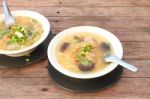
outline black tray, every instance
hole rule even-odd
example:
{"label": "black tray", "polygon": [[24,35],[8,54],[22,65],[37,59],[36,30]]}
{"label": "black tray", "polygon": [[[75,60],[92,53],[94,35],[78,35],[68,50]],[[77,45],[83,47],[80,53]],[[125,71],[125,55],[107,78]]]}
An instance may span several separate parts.
{"label": "black tray", "polygon": [[57,85],[65,89],[73,91],[82,92],[90,92],[100,90],[111,87],[112,86],[118,81],[123,71],[123,68],[120,66],[119,66],[111,72],[101,77],[94,78],[90,79],[79,79],[70,77],[63,74],[59,72],[49,63],[48,70],[50,76]]}
{"label": "black tray", "polygon": [[41,44],[31,53],[30,52],[30,56],[13,57],[11,57],[4,55],[0,55],[0,67],[20,67],[28,65],[34,63],[38,61],[47,55],[47,51],[48,45],[51,40],[54,36],[51,31],[49,34],[49,35],[45,41]]}

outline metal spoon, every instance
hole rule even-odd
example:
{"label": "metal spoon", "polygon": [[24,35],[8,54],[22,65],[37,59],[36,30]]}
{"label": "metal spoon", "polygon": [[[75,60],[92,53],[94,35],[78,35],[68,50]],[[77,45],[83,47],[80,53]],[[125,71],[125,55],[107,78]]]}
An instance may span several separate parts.
{"label": "metal spoon", "polygon": [[134,72],[135,72],[139,69],[138,68],[120,59],[116,56],[112,55],[110,54],[112,53],[109,53],[111,49],[109,45],[105,43],[102,43],[100,46],[100,48],[104,51],[106,51],[104,52],[109,54],[105,55],[104,54],[104,58],[105,62],[113,62],[119,64],[119,65],[124,67],[125,68]]}
{"label": "metal spoon", "polygon": [[3,3],[3,8],[5,15],[5,25],[9,27],[10,26],[14,24],[15,24],[15,20],[12,16],[6,1],[4,0]]}

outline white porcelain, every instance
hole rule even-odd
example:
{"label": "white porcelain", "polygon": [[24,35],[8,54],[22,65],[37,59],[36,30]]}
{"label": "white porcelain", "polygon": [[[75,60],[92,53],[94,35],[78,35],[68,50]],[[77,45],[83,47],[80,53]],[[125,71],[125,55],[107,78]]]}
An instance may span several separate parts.
{"label": "white porcelain", "polygon": [[121,59],[123,55],[123,48],[121,43],[117,37],[115,35],[108,31],[104,29],[96,27],[90,26],[76,26],[78,27],[73,27],[65,30],[57,34],[51,41],[48,47],[48,58],[53,67],[60,72],[65,75],[76,78],[83,79],[87,79],[99,77],[104,75],[110,72],[116,68],[117,66],[117,64],[115,63],[111,63],[102,70],[99,71],[94,73],[88,73],[82,74],[74,73],[68,70],[67,70],[60,65],[57,60],[55,56],[55,50],[57,45],[64,37],[74,33],[84,32],[88,32],[96,34],[101,36],[108,40],[108,43],[109,41],[113,50],[114,54],[115,55],[119,57]]}
{"label": "white porcelain", "polygon": [[[4,50],[0,50],[0,54],[4,54],[6,55],[15,57],[22,56],[31,52],[40,44],[46,39],[50,31],[50,26],[49,22],[47,18],[41,14],[40,13],[28,10],[18,10],[14,11],[11,11],[12,15],[12,16],[16,17],[14,16],[23,16],[30,17],[36,20],[40,23],[41,23],[42,26],[44,31],[43,32],[41,38],[36,42],[30,46],[19,50],[8,51]],[[1,14],[0,17],[0,21],[3,20],[4,20],[4,14]]]}

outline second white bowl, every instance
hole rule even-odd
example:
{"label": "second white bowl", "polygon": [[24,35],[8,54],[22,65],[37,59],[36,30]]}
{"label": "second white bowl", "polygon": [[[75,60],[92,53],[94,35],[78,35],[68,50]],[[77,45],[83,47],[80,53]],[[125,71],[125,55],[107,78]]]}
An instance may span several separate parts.
{"label": "second white bowl", "polygon": [[[16,57],[25,55],[26,54],[31,52],[46,39],[50,31],[50,26],[49,22],[47,18],[41,14],[37,12],[26,10],[16,10],[18,11],[13,11],[11,12],[13,17],[18,16],[24,16],[32,18],[38,21],[42,26],[44,33],[43,31],[42,35],[39,40],[30,46],[29,47],[18,50],[11,51],[1,50],[0,49],[0,54],[4,54],[10,56]],[[0,16],[0,20],[4,20],[4,14],[1,14]]]}

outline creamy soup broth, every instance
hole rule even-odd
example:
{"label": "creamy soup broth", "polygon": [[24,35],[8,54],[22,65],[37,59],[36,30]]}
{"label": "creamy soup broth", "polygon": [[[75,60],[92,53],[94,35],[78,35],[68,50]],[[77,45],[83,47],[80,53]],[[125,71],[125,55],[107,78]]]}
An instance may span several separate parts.
{"label": "creamy soup broth", "polygon": [[4,21],[0,21],[0,43],[1,47],[0,45],[0,50],[17,50],[28,47],[29,46],[30,46],[38,40],[39,40],[41,35],[42,35],[43,31],[42,25],[36,20],[29,17],[20,16],[16,16],[18,17],[15,17],[16,22],[13,26],[9,27],[6,27],[4,23]]}
{"label": "creamy soup broth", "polygon": [[[64,68],[72,72],[77,73],[90,73],[99,71],[105,68],[105,67],[109,64],[104,62],[104,55],[108,53],[112,53],[112,52],[109,47],[110,47],[110,43],[107,40],[100,36],[92,33],[77,33],[70,35],[62,39],[59,43],[56,49],[56,52],[55,52],[58,63]],[[104,50],[100,47],[102,46],[106,47],[106,50]]]}

